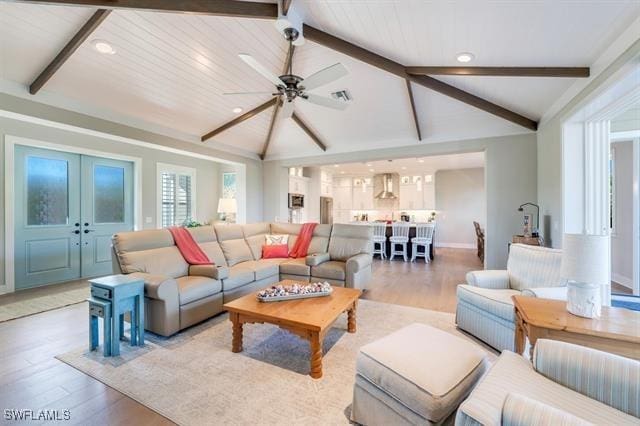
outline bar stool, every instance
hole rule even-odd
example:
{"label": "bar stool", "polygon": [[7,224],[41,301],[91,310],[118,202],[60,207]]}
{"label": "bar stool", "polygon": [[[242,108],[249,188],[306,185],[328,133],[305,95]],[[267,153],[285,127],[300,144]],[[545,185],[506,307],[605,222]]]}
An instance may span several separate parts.
{"label": "bar stool", "polygon": [[[390,260],[394,260],[393,259],[395,255],[402,255],[405,262],[409,261],[408,260],[407,255],[407,247],[409,240],[409,233],[410,225],[405,222],[394,222],[392,225],[392,235],[389,239],[391,246],[391,253]],[[402,250],[398,250],[395,248],[399,245],[402,246]]]}
{"label": "bar stool", "polygon": [[[386,259],[386,244],[387,240],[386,233],[386,223],[373,223],[374,230],[373,237],[373,243],[374,247],[373,251],[373,255],[378,254],[380,255],[381,259]],[[380,246],[376,249],[376,245]]]}
{"label": "bar stool", "polygon": [[[422,223],[416,225],[416,236],[411,239],[412,247],[412,255],[411,262],[415,261],[417,257],[424,257],[426,263],[430,263],[430,247],[432,243],[435,228],[435,224],[431,223]],[[418,252],[418,247],[424,247],[424,252]]]}
{"label": "bar stool", "polygon": [[94,298],[90,298],[86,300],[89,304],[89,350],[92,351],[96,349],[99,345],[99,330],[98,326],[99,318],[103,318],[103,353],[105,357],[111,356],[112,342],[112,333],[111,331],[112,323],[111,302]]}

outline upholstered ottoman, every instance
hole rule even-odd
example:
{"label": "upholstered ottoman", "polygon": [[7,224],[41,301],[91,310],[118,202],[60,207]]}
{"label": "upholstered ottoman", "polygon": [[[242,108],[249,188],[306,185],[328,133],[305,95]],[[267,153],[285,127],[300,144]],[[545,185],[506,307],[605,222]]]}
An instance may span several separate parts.
{"label": "upholstered ottoman", "polygon": [[396,425],[439,424],[445,421],[468,395],[487,367],[486,355],[481,348],[459,337],[423,324],[412,324],[381,339],[362,347],[357,357],[356,376],[351,414],[352,421],[365,425]]}

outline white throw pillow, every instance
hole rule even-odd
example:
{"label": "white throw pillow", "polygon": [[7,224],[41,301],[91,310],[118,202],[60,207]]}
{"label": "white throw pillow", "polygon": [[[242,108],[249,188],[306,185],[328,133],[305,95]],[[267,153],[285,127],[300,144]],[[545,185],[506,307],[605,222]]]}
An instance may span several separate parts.
{"label": "white throw pillow", "polygon": [[266,245],[286,245],[288,242],[288,235],[284,234],[269,234],[265,235],[265,241]]}

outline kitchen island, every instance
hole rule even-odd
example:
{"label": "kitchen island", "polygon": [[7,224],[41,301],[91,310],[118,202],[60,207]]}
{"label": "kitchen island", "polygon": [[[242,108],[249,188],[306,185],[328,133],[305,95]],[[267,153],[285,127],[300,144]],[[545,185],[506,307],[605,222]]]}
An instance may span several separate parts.
{"label": "kitchen island", "polygon": [[[411,259],[412,253],[412,249],[411,238],[416,236],[416,223],[410,223],[409,236],[409,242],[407,245],[408,259]],[[434,230],[433,241],[430,247],[430,259],[433,260],[435,256],[435,250],[434,246],[435,238],[437,227]],[[386,234],[387,240],[392,234],[392,224],[386,224]],[[388,258],[390,257],[391,249],[391,245],[390,241],[387,241],[386,249],[386,253]],[[364,225],[373,225],[377,222],[352,222]]]}

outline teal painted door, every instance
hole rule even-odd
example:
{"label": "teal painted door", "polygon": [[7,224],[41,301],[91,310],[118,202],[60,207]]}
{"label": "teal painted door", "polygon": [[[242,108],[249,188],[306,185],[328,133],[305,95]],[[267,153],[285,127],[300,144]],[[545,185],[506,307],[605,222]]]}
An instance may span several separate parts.
{"label": "teal painted door", "polygon": [[83,277],[92,277],[111,274],[112,270],[111,255],[111,236],[118,232],[133,230],[133,163],[88,156],[82,156],[81,163],[82,184],[81,188],[81,269]]}
{"label": "teal painted door", "polygon": [[107,275],[112,272],[110,252],[110,238],[114,233],[133,229],[133,163],[16,145],[15,154],[15,280],[16,290],[81,278]]}
{"label": "teal painted door", "polygon": [[50,283],[76,279],[80,277],[80,156],[61,152],[18,146],[15,149],[15,207],[14,211],[15,231],[15,283],[17,290]]}

